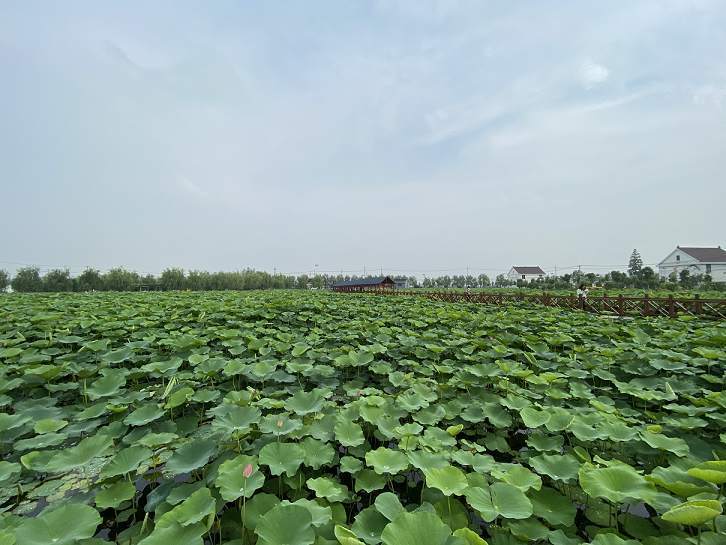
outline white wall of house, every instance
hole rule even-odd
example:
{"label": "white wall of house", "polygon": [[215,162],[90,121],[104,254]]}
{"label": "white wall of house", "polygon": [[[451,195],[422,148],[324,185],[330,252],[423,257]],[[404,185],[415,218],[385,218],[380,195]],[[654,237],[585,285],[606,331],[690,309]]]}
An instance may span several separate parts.
{"label": "white wall of house", "polygon": [[714,282],[726,282],[726,263],[703,263],[679,248],[677,248],[666,257],[658,266],[658,271],[661,278],[668,278],[674,271],[678,276],[682,270],[688,269],[691,275],[709,274]]}
{"label": "white wall of house", "polygon": [[522,281],[528,282],[540,278],[544,278],[544,275],[532,274],[524,274],[518,273],[513,267],[507,275],[508,279],[515,282],[519,280],[524,280]]}

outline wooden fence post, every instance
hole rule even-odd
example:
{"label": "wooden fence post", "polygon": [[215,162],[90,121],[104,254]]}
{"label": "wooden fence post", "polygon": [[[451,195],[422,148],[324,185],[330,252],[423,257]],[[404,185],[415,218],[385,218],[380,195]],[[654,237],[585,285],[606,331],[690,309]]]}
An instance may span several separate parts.
{"label": "wooden fence post", "polygon": [[625,312],[624,299],[624,297],[621,293],[618,297],[618,312],[619,316],[624,316]]}
{"label": "wooden fence post", "polygon": [[672,294],[670,294],[668,298],[668,308],[669,316],[674,317],[676,316],[676,311],[675,307],[674,298]]}
{"label": "wooden fence post", "polygon": [[642,311],[643,315],[648,316],[650,315],[650,302],[647,293],[644,295],[643,302],[643,307]]}
{"label": "wooden fence post", "polygon": [[699,294],[695,294],[695,309],[694,307],[695,314],[701,314],[703,313],[703,309]]}

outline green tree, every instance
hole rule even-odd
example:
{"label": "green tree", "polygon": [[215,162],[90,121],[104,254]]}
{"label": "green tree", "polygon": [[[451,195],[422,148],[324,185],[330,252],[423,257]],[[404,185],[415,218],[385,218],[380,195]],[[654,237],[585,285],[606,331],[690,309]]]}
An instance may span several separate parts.
{"label": "green tree", "polygon": [[91,268],[86,268],[77,279],[77,289],[80,291],[97,291],[103,289],[103,280],[99,270]]}
{"label": "green tree", "polygon": [[10,278],[9,273],[5,270],[0,269],[0,292],[1,292],[5,291],[10,284]]}
{"label": "green tree", "polygon": [[680,272],[679,276],[680,280],[680,284],[684,287],[688,288],[691,284],[691,277],[690,272],[688,269],[684,269]]}
{"label": "green tree", "polygon": [[21,292],[38,292],[42,290],[43,284],[38,267],[24,267],[17,270],[15,275],[11,282],[11,285],[14,291]]}
{"label": "green tree", "polygon": [[628,268],[628,274],[632,277],[638,277],[642,269],[643,262],[641,257],[637,249],[634,249],[630,257]]}
{"label": "green tree", "polygon": [[129,291],[137,289],[140,283],[140,278],[138,274],[134,272],[130,272],[120,267],[109,270],[109,271],[103,275],[103,289],[109,291]]}
{"label": "green tree", "polygon": [[184,270],[179,268],[171,268],[163,271],[159,280],[160,285],[162,290],[166,291],[177,290],[182,290],[186,288],[186,280]]}
{"label": "green tree", "polygon": [[70,273],[68,269],[53,269],[44,276],[42,280],[42,290],[48,292],[65,292],[72,291],[73,287],[73,282],[70,276]]}

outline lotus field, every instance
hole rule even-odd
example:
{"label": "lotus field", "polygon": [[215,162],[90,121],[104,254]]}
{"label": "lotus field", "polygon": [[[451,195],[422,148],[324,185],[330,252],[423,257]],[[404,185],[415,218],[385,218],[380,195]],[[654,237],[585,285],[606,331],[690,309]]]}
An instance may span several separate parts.
{"label": "lotus field", "polygon": [[0,545],[132,544],[137,545],[482,545],[547,544],[644,545],[726,544],[726,516],[722,514],[726,481],[726,324],[689,318],[616,319],[543,307],[489,307],[377,296],[278,291],[272,292],[0,295]]}

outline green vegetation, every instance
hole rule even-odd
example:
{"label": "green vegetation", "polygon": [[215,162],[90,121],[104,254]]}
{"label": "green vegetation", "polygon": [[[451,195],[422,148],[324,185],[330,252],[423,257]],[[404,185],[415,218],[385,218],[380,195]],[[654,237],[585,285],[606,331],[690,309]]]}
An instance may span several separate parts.
{"label": "green vegetation", "polygon": [[616,320],[550,308],[489,307],[439,303],[422,298],[398,298],[293,291],[207,292],[44,294],[11,294],[0,299],[0,544],[267,545],[510,545],[527,543],[561,545],[624,545],[718,544],[726,540],[726,517],[722,514],[726,481],[726,324],[689,318]]}

